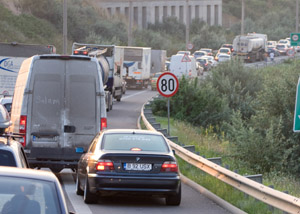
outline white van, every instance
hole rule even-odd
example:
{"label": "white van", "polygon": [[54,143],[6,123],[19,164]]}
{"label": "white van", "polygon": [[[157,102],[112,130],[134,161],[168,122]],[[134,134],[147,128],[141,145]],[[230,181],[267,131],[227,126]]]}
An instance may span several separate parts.
{"label": "white van", "polygon": [[40,55],[42,56],[34,56],[25,60],[22,64],[16,82],[11,115],[12,124],[10,131],[23,137],[20,141],[25,148],[31,168],[49,167],[53,172],[58,172],[64,168],[76,169],[78,160],[83,152],[86,152],[91,141],[98,132],[107,126],[106,115],[105,95],[102,82],[100,68],[97,59],[83,56]]}
{"label": "white van", "polygon": [[197,69],[196,62],[195,58],[193,56],[185,54],[175,54],[177,55],[172,55],[170,61],[170,72],[180,78],[180,77],[184,76],[190,78],[196,77],[200,75],[200,71]]}

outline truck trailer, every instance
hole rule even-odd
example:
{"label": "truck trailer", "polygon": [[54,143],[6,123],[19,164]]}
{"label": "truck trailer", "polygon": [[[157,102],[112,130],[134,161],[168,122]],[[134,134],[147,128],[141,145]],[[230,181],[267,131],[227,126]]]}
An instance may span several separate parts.
{"label": "truck trailer", "polygon": [[102,68],[102,76],[104,87],[106,92],[106,96],[107,108],[108,111],[112,109],[113,99],[114,97],[117,101],[121,101],[122,96],[124,92],[123,89],[123,78],[121,72],[123,69],[124,50],[122,46],[109,45],[87,44],[78,43],[74,43],[72,49],[73,55],[85,55],[96,58]]}
{"label": "truck trailer", "polygon": [[35,55],[56,53],[56,48],[52,45],[25,44],[13,42],[11,43],[0,43],[0,97],[7,96],[11,96],[14,94],[14,90],[17,76],[22,63],[25,59]]}
{"label": "truck trailer", "polygon": [[142,87],[147,88],[150,83],[151,61],[151,48],[147,47],[124,47],[124,61],[123,76],[126,81],[127,87],[130,88],[137,88],[141,89],[144,88]]}
{"label": "truck trailer", "polygon": [[234,54],[238,57],[242,59],[246,62],[249,62],[262,61],[265,59],[265,55],[267,52],[267,34],[249,33],[246,35],[239,35],[234,38],[233,43]]}

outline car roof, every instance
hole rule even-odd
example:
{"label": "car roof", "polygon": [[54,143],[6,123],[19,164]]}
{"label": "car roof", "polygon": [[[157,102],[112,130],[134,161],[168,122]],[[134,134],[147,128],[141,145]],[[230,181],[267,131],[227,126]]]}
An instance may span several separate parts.
{"label": "car roof", "polygon": [[119,133],[126,134],[130,134],[134,133],[139,134],[148,134],[159,135],[163,136],[160,132],[147,130],[133,129],[109,129],[102,131],[103,133],[108,134],[114,134]]}
{"label": "car roof", "polygon": [[54,182],[58,181],[56,177],[52,172],[48,171],[31,169],[25,168],[21,168],[11,167],[1,166],[0,169],[0,176],[18,177],[32,179],[36,179],[43,180],[47,181]]}
{"label": "car roof", "polygon": [[12,103],[12,97],[3,97],[1,98],[0,99],[0,104]]}

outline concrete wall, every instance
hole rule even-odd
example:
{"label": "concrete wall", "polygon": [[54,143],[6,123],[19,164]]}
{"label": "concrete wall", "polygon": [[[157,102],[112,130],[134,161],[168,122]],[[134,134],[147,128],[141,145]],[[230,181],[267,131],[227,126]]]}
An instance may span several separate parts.
{"label": "concrete wall", "polygon": [[[196,18],[199,18],[211,25],[222,25],[222,0],[154,0],[150,1],[144,0],[131,0],[132,4],[132,17],[135,24],[140,28],[147,28],[148,23],[162,22],[164,17],[172,16],[176,16],[180,22],[186,24],[188,19],[190,21]],[[129,13],[130,1],[122,0],[96,0],[96,4],[100,7],[107,10],[108,14],[112,16],[115,15],[124,15],[128,18]],[[186,18],[186,14],[188,15]]]}

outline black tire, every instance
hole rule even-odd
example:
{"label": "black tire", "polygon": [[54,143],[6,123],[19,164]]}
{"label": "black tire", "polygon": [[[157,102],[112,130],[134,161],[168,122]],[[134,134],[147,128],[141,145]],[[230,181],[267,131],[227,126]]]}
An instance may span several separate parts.
{"label": "black tire", "polygon": [[121,97],[123,97],[121,95],[116,98],[116,99],[119,103],[121,101]]}
{"label": "black tire", "polygon": [[78,173],[76,173],[77,177],[76,175],[76,194],[79,195],[83,196],[84,195],[84,191],[82,190],[80,186],[80,182],[78,177]]}
{"label": "black tire", "polygon": [[175,195],[170,195],[166,197],[166,205],[177,206],[179,206],[181,202],[181,184],[178,191]]}
{"label": "black tire", "polygon": [[87,205],[88,204],[96,203],[97,201],[96,195],[90,192],[88,179],[86,177],[84,192],[84,201]]}

